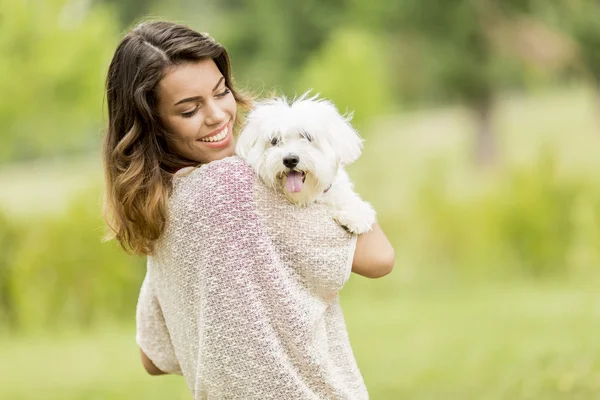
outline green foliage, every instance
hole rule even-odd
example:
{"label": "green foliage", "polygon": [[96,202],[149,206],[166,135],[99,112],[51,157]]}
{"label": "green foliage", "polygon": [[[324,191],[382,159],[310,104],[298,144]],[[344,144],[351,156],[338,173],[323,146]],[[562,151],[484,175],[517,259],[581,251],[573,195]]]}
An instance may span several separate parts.
{"label": "green foliage", "polygon": [[13,280],[15,251],[17,247],[18,235],[16,228],[4,215],[0,214],[0,327],[14,326],[16,322],[16,311],[14,301],[14,289],[11,284]]}
{"label": "green foliage", "polygon": [[269,92],[274,85],[291,97],[309,86],[333,98],[341,109],[356,110],[356,122],[362,124],[373,115],[382,113],[402,101],[419,104],[459,99],[476,106],[508,87],[522,86],[526,76],[534,76],[524,65],[494,46],[494,35],[525,14],[536,20],[548,15],[569,20],[566,25],[581,45],[583,57],[593,71],[598,61],[597,3],[583,0],[568,2],[570,6],[538,0],[514,0],[496,3],[485,0],[415,0],[366,2],[357,0],[309,1],[282,3],[275,0],[228,0],[219,2],[180,0],[171,3],[104,0],[46,0],[33,7],[27,2],[0,1],[0,51],[11,56],[0,59],[0,123],[4,130],[0,143],[0,162],[75,152],[97,146],[102,108],[102,86],[107,65],[117,39],[117,30],[124,26],[130,26],[149,12],[157,12],[156,16],[187,23],[201,31],[209,31],[229,49],[238,82],[252,90]]}
{"label": "green foliage", "polygon": [[0,53],[11,56],[0,57],[0,126],[4,127],[0,141],[0,163],[11,160],[31,158],[50,154],[63,153],[87,147],[92,143],[96,146],[98,141],[97,133],[102,111],[102,96],[104,76],[113,47],[114,29],[113,17],[108,11],[99,7],[89,8],[85,1],[50,0],[39,2],[0,0]]}
{"label": "green foliage", "polygon": [[225,0],[220,2],[220,24],[216,24],[212,32],[229,50],[235,63],[234,67],[244,81],[252,86],[257,86],[257,81],[261,81],[268,88],[276,86],[288,93],[296,91],[293,85],[294,79],[314,52],[318,51],[343,22],[349,0],[334,0],[330,1],[310,0],[283,3],[276,0]]}
{"label": "green foliage", "polygon": [[297,86],[300,93],[305,90],[312,89],[316,92],[333,101],[342,113],[346,110],[354,112],[353,124],[359,127],[364,127],[365,121],[390,110],[392,99],[389,82],[390,73],[386,68],[387,55],[385,51],[385,44],[381,38],[360,30],[345,29],[337,31],[325,45],[320,52],[308,61]]}
{"label": "green foliage", "polygon": [[600,25],[598,22],[600,19],[600,3],[593,1],[573,1],[568,3],[567,11],[569,16],[568,23],[571,29],[574,38],[580,46],[580,52],[582,60],[590,73],[600,83]]}
{"label": "green foliage", "polygon": [[[423,221],[425,242],[421,250],[427,249],[428,258],[425,263],[459,277],[525,277],[544,278],[561,276],[572,277],[584,270],[589,274],[600,259],[597,244],[588,240],[590,234],[598,235],[600,231],[600,209],[582,201],[596,194],[592,185],[584,180],[561,178],[556,172],[555,159],[548,155],[540,160],[535,169],[515,168],[509,171],[482,193],[468,196],[455,197],[444,192],[445,175],[440,172],[431,176],[420,192],[418,210],[414,218]],[[577,213],[583,212],[592,219],[584,223],[576,218]],[[583,250],[587,257],[578,259],[575,255]]]}
{"label": "green foliage", "polygon": [[113,242],[101,242],[105,231],[96,189],[75,200],[66,214],[42,219],[33,223],[28,221],[16,231],[5,224],[0,225],[0,247],[10,246],[13,251],[0,253],[0,266],[4,266],[0,275],[0,284],[5,301],[0,303],[0,314],[8,315],[11,327],[26,331],[44,328],[64,327],[69,325],[84,326],[115,319],[132,320],[140,284],[145,271],[142,259],[128,256]]}
{"label": "green foliage", "polygon": [[132,21],[137,20],[140,16],[148,14],[151,9],[155,6],[156,2],[152,0],[130,0],[126,1],[110,0],[93,0],[92,3],[103,4],[107,4],[118,14],[121,28],[131,25]]}
{"label": "green foliage", "polygon": [[505,75],[515,72],[506,65],[506,61],[499,58],[493,42],[490,30],[521,8],[520,6],[511,7],[511,3],[525,3],[520,1],[503,3],[503,7],[497,7],[485,1],[454,0],[450,2],[437,0],[412,0],[401,2],[400,18],[400,29],[417,34],[421,38],[420,45],[424,47],[421,56],[428,77],[437,83],[429,95],[435,98],[464,100],[469,106],[488,101],[498,87],[504,84],[507,79],[515,81],[515,77],[509,78]]}

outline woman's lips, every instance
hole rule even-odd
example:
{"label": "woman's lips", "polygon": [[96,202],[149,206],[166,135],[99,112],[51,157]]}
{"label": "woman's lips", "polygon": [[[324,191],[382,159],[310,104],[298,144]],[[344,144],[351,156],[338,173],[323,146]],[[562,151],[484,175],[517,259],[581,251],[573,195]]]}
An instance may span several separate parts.
{"label": "woman's lips", "polygon": [[206,136],[198,140],[198,141],[203,143],[203,145],[213,148],[218,148],[226,146],[231,140],[232,136],[231,131],[232,129],[230,121],[228,123],[214,133]]}

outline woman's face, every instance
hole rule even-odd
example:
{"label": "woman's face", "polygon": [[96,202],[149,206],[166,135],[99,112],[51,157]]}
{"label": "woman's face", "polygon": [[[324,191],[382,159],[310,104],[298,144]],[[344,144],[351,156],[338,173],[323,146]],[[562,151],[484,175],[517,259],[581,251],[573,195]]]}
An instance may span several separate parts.
{"label": "woman's face", "polygon": [[158,112],[164,127],[173,137],[169,144],[174,151],[180,156],[201,163],[206,163],[224,158],[234,154],[235,145],[232,133],[236,114],[236,102],[230,90],[225,85],[225,79],[212,59],[207,59],[192,63],[188,63],[169,69],[158,85]]}

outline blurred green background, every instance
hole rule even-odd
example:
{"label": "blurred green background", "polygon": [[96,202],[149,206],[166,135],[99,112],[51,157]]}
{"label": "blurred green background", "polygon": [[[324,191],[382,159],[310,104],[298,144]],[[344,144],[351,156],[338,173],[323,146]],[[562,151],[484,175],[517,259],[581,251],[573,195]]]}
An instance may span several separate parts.
{"label": "blurred green background", "polygon": [[284,2],[273,0],[170,1],[64,0],[0,0],[0,399],[190,399],[182,377],[149,377],[142,369],[135,343],[135,304],[144,273],[144,259],[127,256],[113,243],[103,243],[101,143],[106,117],[102,86],[112,53],[125,31],[147,16],[175,20],[212,35],[229,49],[238,86],[260,96],[276,91],[292,96],[310,88],[335,101],[340,111],[355,110],[355,123],[366,140],[363,158],[348,168],[360,194],[374,205],[397,253],[396,270],[381,281],[353,276],[343,292],[342,301],[353,347],[372,399],[600,399],[600,67],[600,2],[596,0],[312,0]]}

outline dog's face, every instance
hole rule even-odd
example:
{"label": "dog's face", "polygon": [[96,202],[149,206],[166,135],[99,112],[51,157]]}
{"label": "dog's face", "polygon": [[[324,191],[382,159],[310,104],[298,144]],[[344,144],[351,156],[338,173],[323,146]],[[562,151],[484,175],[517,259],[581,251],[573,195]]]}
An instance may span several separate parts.
{"label": "dog's face", "polygon": [[347,119],[340,115],[333,104],[327,101],[303,97],[289,105],[283,98],[258,103],[248,116],[246,125],[239,137],[236,150],[266,183],[281,191],[294,203],[303,204],[311,202],[331,185],[340,166],[353,162],[361,155],[362,141]]}

